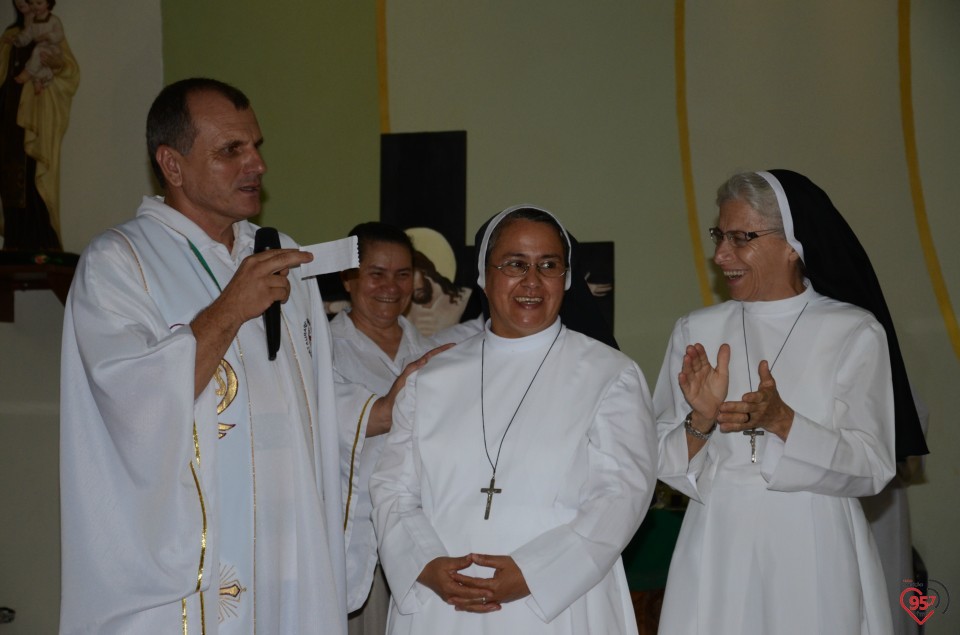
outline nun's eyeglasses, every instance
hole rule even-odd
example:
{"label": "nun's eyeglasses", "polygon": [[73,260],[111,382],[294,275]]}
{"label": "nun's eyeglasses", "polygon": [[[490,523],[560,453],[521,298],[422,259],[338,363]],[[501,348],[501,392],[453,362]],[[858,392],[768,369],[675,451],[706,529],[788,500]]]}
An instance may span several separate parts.
{"label": "nun's eyeglasses", "polygon": [[778,229],[770,229],[748,232],[740,230],[732,230],[724,232],[718,227],[711,227],[708,231],[713,243],[718,246],[725,240],[729,242],[735,247],[739,248],[745,246],[750,242],[762,236],[782,231]]}
{"label": "nun's eyeglasses", "polygon": [[535,264],[517,260],[508,260],[495,268],[508,277],[524,277],[533,265],[542,276],[549,278],[558,278],[565,275],[566,269],[559,260],[545,260]]}

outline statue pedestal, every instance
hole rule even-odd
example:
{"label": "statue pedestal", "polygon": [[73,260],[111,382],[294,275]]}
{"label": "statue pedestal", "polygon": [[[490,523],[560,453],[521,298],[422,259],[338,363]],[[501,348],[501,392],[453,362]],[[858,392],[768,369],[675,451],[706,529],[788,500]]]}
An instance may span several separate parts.
{"label": "statue pedestal", "polygon": [[75,254],[63,252],[0,251],[0,322],[14,322],[15,291],[39,290],[50,289],[64,305],[79,257]]}

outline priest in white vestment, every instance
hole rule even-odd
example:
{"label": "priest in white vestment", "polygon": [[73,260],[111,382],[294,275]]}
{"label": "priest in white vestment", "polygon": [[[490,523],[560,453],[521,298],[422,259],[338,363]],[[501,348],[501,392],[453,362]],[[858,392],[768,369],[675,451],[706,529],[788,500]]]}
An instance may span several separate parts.
{"label": "priest in white vestment", "polygon": [[[371,515],[372,505],[369,493],[369,478],[379,458],[391,422],[371,420],[371,404],[377,396],[387,395],[406,367],[435,347],[432,341],[419,333],[415,326],[402,315],[409,305],[413,290],[413,247],[410,237],[400,228],[377,222],[366,222],[353,228],[349,235],[358,237],[359,267],[342,273],[341,278],[350,298],[350,308],[338,313],[330,323],[333,345],[333,360],[341,440],[341,478],[345,517],[344,530],[347,558],[347,607],[351,613],[348,623],[349,635],[381,635],[385,632],[389,594],[382,571],[378,568],[377,544]],[[357,386],[365,388],[358,397]]]}
{"label": "priest in white vestment", "polygon": [[564,229],[550,212],[526,205],[505,210],[490,223],[478,250],[479,282],[489,301],[491,316],[483,332],[434,357],[427,367],[411,375],[396,401],[393,425],[370,485],[381,560],[393,595],[388,633],[435,633],[613,634],[638,632],[620,554],[637,529],[650,503],[655,478],[656,440],[648,390],[638,365],[616,350],[563,326],[557,317],[565,289],[570,287],[570,242]]}
{"label": "priest in white vestment", "polygon": [[[709,231],[716,245],[714,260],[725,277],[732,301],[695,311],[677,321],[654,394],[660,449],[659,479],[691,497],[672,560],[660,622],[660,634],[675,635],[891,634],[891,605],[875,543],[857,497],[878,493],[894,475],[895,443],[914,444],[919,429],[912,399],[894,391],[898,371],[890,355],[896,341],[885,305],[867,256],[825,193],[804,176],[784,170],[735,175],[718,190],[719,222]],[[905,417],[901,433],[900,409],[914,417]]]}
{"label": "priest in white vestment", "polygon": [[[256,227],[246,220],[260,212],[261,177],[266,168],[258,150],[263,137],[247,98],[233,87],[213,80],[193,79],[175,83],[160,92],[147,120],[152,163],[167,197],[145,197],[134,219],[96,237],[82,255],[66,307],[62,355],[61,428],[62,570],[61,634],[334,634],[346,632],[345,570],[336,419],[329,333],[315,279],[301,280],[294,268],[312,259],[284,235],[279,248],[253,254]],[[269,360],[262,314],[273,302],[282,302],[280,348]]]}

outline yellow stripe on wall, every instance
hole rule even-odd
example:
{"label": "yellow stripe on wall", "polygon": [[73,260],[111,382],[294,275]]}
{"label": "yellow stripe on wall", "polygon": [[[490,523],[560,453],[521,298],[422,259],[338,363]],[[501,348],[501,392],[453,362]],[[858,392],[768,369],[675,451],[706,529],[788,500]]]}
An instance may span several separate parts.
{"label": "yellow stripe on wall", "polygon": [[675,43],[676,105],[678,125],[679,146],[687,211],[688,229],[690,233],[692,250],[703,306],[713,305],[714,299],[709,283],[700,232],[695,195],[690,148],[687,106],[685,60],[685,0],[675,0]]}
{"label": "yellow stripe on wall", "polygon": [[380,126],[381,134],[386,134],[390,132],[388,77],[387,50],[386,0],[377,0],[377,55],[379,98]]}
{"label": "yellow stripe on wall", "polygon": [[901,113],[907,168],[918,234],[931,282],[944,322],[946,330],[956,356],[960,359],[960,330],[944,279],[927,217],[919,166],[912,101],[912,74],[910,28],[910,0],[898,0],[899,57]]}

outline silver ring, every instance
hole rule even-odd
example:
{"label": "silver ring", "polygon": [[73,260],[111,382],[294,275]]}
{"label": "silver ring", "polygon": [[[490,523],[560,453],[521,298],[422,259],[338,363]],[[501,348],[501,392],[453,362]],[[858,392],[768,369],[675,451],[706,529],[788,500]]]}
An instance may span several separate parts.
{"label": "silver ring", "polygon": [[481,605],[485,605],[487,602],[487,598],[484,596],[482,596],[480,601]]}

